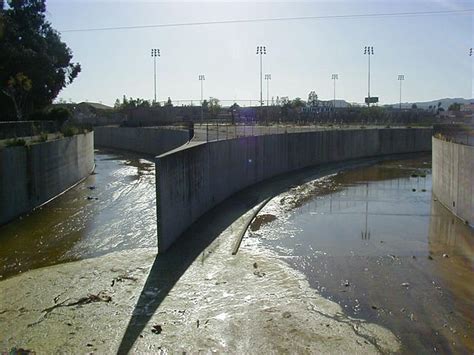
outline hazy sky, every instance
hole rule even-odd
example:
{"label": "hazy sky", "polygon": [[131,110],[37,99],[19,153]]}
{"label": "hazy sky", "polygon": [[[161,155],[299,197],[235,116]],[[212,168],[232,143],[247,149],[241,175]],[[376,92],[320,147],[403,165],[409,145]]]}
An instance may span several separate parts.
{"label": "hazy sky", "polygon": [[[363,46],[373,45],[375,54],[371,59],[371,95],[380,97],[381,103],[396,103],[399,99],[398,74],[404,74],[403,101],[423,101],[447,97],[473,97],[473,58],[468,55],[469,48],[473,46],[473,12],[461,14],[307,20],[209,25],[85,32],[67,32],[62,30],[74,29],[263,18],[450,10],[474,8],[472,1],[435,0],[429,1],[397,0],[367,1],[362,0],[290,2],[193,2],[50,0],[47,4],[48,18],[74,53],[74,60],[81,63],[82,71],[74,83],[60,93],[60,97],[77,102],[86,100],[110,104],[124,95],[149,99],[153,99],[153,61],[150,55],[150,48],[159,48],[162,54],[157,63],[157,82],[158,100],[194,99],[198,104],[200,96],[199,74],[205,74],[204,96],[228,100],[259,100],[259,59],[256,53],[256,45],[266,45],[267,53],[263,59],[264,73],[271,73],[270,96],[300,97],[306,100],[309,92],[313,90],[323,99],[333,99],[332,73],[339,73],[336,96],[351,102],[362,102],[367,94],[367,56],[363,56]],[[266,86],[264,81],[264,99],[266,96]]]}

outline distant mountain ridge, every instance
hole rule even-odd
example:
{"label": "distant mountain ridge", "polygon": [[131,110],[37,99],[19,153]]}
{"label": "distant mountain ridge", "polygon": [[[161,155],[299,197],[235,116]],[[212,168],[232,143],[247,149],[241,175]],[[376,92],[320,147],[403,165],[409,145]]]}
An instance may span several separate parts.
{"label": "distant mountain ridge", "polygon": [[[421,102],[412,102],[410,103],[406,102],[402,102],[402,108],[411,108],[414,103],[419,108],[427,109],[431,106],[437,106],[440,101],[441,103],[441,107],[446,110],[448,109],[451,104],[456,103],[463,104],[474,103],[474,98],[469,99],[459,98],[443,98],[443,99]],[[399,107],[399,103],[393,103],[395,104],[383,105],[384,106],[391,106],[395,108]]]}

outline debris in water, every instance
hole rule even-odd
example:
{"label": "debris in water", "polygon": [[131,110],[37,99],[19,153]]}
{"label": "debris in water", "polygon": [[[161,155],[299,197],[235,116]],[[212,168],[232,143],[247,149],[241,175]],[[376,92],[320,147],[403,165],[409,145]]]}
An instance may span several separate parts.
{"label": "debris in water", "polygon": [[259,276],[257,277],[262,277],[266,275],[264,274],[266,273],[258,271],[254,271],[254,275]]}
{"label": "debris in water", "polygon": [[258,266],[257,262],[254,262],[253,266],[254,268],[258,268]]}
{"label": "debris in water", "polygon": [[433,257],[430,255],[428,255],[428,259],[431,260],[433,260]]}
{"label": "debris in water", "polygon": [[152,328],[152,332],[155,334],[160,334],[162,331],[162,326],[160,325],[154,325]]}
{"label": "debris in water", "polygon": [[379,308],[377,306],[373,305],[371,307],[372,309],[376,310]]}
{"label": "debris in water", "polygon": [[93,190],[97,187],[94,186],[88,186],[88,189]]}
{"label": "debris in water", "polygon": [[410,285],[408,282],[405,282],[401,284],[401,286],[406,287],[408,288]]}
{"label": "debris in water", "polygon": [[450,256],[447,254],[443,254],[444,259],[445,258],[448,258]]}
{"label": "debris in water", "polygon": [[414,192],[417,190],[414,188],[411,190]]}

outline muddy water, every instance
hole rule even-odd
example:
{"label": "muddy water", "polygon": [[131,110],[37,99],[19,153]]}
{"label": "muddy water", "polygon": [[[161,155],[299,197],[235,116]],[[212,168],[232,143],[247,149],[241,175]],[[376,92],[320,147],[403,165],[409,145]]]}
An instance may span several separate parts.
{"label": "muddy water", "polygon": [[116,251],[141,247],[156,247],[155,167],[152,161],[129,154],[96,151],[96,172],[80,184],[45,206],[0,228],[0,280],[32,269],[64,262],[94,257]]}
{"label": "muddy water", "polygon": [[473,326],[474,308],[474,231],[455,218],[435,200],[431,191],[430,156],[421,159],[386,162],[371,167],[352,170],[300,185],[273,199],[261,212],[250,229],[249,242],[273,249],[281,258],[306,275],[310,284],[324,296],[338,302],[349,315],[386,326],[402,341],[402,353],[450,352],[474,353]]}

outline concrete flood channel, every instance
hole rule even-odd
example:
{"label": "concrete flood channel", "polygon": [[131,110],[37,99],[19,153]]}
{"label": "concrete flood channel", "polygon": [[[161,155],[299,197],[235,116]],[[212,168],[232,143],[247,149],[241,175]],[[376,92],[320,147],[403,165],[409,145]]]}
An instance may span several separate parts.
{"label": "concrete flood channel", "polygon": [[[430,155],[404,156],[403,160],[362,160],[349,166],[342,164],[310,169],[259,184],[241,192],[205,215],[165,254],[156,256],[156,218],[153,162],[139,156],[99,150],[96,154],[96,174],[41,209],[0,228],[0,275],[0,351],[21,347],[42,353],[57,352],[88,352],[107,353],[188,351],[267,352],[367,352],[372,353],[473,352],[474,287],[473,283],[474,233],[443,208],[431,194]],[[260,196],[266,193],[276,195],[257,215],[246,234],[236,255],[231,255],[236,236],[252,217]]]}

